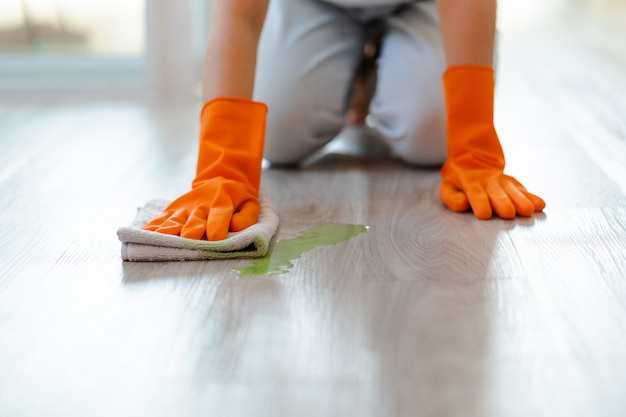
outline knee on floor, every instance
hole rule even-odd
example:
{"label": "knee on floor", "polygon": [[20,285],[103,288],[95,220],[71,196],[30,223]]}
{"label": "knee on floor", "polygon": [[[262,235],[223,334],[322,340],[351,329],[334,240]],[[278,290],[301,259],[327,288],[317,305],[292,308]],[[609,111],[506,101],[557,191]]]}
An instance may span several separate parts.
{"label": "knee on floor", "polygon": [[338,134],[342,126],[341,119],[336,120],[332,117],[328,118],[295,108],[283,108],[268,114],[264,154],[264,158],[274,165],[285,166],[296,165],[309,155],[326,144]]}
{"label": "knee on floor", "polygon": [[431,112],[418,116],[399,118],[393,121],[389,120],[378,120],[378,129],[387,142],[394,155],[408,164],[420,166],[435,166],[443,164],[446,158],[445,114],[438,112]]}

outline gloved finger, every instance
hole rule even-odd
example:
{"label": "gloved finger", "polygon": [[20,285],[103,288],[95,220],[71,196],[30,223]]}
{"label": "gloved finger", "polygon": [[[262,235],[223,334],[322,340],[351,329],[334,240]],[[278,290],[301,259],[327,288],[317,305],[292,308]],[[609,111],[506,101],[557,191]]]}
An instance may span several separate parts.
{"label": "gloved finger", "polygon": [[166,220],[158,227],[154,231],[165,234],[174,235],[180,235],[180,232],[187,219],[188,215],[187,210],[182,209],[177,211]]}
{"label": "gloved finger", "polygon": [[195,207],[192,211],[183,227],[181,228],[180,236],[184,238],[199,240],[204,236],[206,229],[208,214],[208,209],[201,207]]}
{"label": "gloved finger", "polygon": [[533,213],[535,211],[535,207],[533,203],[519,187],[515,183],[508,181],[505,182],[504,188],[510,199],[515,206],[515,210],[519,216],[530,217]]}
{"label": "gloved finger", "polygon": [[214,207],[210,209],[206,224],[206,231],[207,239],[211,241],[217,241],[226,239],[233,212],[232,204],[230,207],[226,206]]}
{"label": "gloved finger", "polygon": [[475,216],[479,219],[484,220],[489,220],[492,216],[492,209],[488,194],[480,185],[475,184],[473,185],[469,185],[465,188],[465,192],[472,210]]}
{"label": "gloved finger", "polygon": [[159,227],[173,215],[173,213],[169,211],[164,211],[159,215],[146,224],[143,228],[144,230],[153,231],[154,231]]}
{"label": "gloved finger", "polygon": [[528,199],[533,203],[535,212],[540,212],[545,208],[546,204],[544,200],[538,196],[526,191],[525,194]]}
{"label": "gloved finger", "polygon": [[469,202],[464,192],[456,188],[452,183],[446,182],[442,182],[439,192],[441,199],[447,207],[456,212],[463,212],[467,211],[470,207]]}
{"label": "gloved finger", "polygon": [[258,219],[261,209],[259,202],[255,200],[247,200],[240,206],[239,211],[234,214],[231,219],[230,224],[229,230],[235,232],[240,231],[256,223]]}
{"label": "gloved finger", "polygon": [[493,210],[500,218],[507,219],[513,219],[516,214],[516,207],[509,196],[496,180],[493,180],[488,182],[486,190]]}
{"label": "gloved finger", "polygon": [[534,212],[541,212],[545,208],[546,204],[544,200],[538,196],[529,192],[522,184],[513,177],[509,177],[512,181],[525,196],[531,201],[534,206]]}

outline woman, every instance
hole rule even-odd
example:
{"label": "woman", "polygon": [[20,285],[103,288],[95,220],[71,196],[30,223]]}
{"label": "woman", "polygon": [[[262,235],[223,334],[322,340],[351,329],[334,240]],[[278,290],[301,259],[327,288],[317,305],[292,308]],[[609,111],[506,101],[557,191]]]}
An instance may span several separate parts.
{"label": "woman", "polygon": [[370,108],[374,124],[397,157],[411,164],[431,165],[443,163],[440,197],[451,210],[462,212],[471,209],[478,219],[489,219],[494,212],[500,217],[530,216],[546,206],[542,199],[530,193],[515,179],[504,174],[504,157],[493,123],[494,77],[493,69],[496,14],[496,0],[447,0],[427,1],[380,0],[214,0],[211,27],[204,64],[203,95],[205,104],[201,113],[200,149],[196,177],[192,183],[192,190],[175,200],[161,215],[144,227],[149,230],[195,239],[222,240],[229,231],[239,231],[255,223],[260,210],[258,195],[263,154],[272,164],[295,164],[330,140],[342,129],[353,73],[371,25],[383,25],[386,33],[380,52],[377,87]]}

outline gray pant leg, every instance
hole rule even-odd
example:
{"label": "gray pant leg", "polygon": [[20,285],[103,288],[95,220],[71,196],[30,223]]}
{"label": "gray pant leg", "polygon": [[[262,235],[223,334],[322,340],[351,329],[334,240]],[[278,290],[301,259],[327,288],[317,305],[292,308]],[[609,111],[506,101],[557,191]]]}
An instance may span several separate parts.
{"label": "gray pant leg", "polygon": [[276,164],[290,164],[297,163],[335,137],[342,128],[353,71],[360,57],[364,41],[362,27],[335,6],[314,0],[272,0],[260,42],[258,55],[254,99],[267,103],[269,108],[266,133],[265,158]]}
{"label": "gray pant leg", "polygon": [[412,4],[399,15],[392,17],[388,20],[388,30],[381,51],[378,73],[377,90],[371,104],[370,112],[376,128],[382,135],[390,147],[394,155],[412,164],[423,165],[440,165],[446,160],[446,112],[441,77],[446,67],[445,54],[439,23],[438,13],[434,2]]}

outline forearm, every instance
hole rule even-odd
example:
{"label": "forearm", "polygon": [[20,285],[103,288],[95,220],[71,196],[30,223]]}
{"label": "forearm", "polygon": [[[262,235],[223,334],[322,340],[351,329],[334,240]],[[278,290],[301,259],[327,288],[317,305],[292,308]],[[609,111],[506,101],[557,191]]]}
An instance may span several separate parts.
{"label": "forearm", "polygon": [[268,0],[235,0],[223,1],[213,1],[213,8],[211,24],[203,68],[203,100],[206,102],[214,98],[223,96],[251,99],[253,94],[256,62],[256,57],[258,42],[267,10]]}
{"label": "forearm", "polygon": [[496,19],[496,0],[436,0],[440,16],[442,33],[444,42],[448,66],[463,65],[479,65],[493,67]]}

